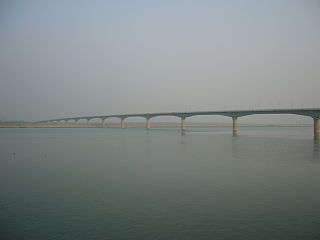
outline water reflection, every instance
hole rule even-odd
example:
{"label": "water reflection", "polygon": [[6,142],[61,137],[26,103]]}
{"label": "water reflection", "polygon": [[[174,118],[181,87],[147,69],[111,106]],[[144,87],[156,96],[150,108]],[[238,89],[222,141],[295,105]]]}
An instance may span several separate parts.
{"label": "water reflection", "polygon": [[315,151],[320,151],[320,141],[318,140],[314,140],[314,147]]}
{"label": "water reflection", "polygon": [[238,137],[232,137],[231,143],[232,149],[232,157],[234,158],[238,158],[238,142],[237,144],[238,140]]}
{"label": "water reflection", "polygon": [[313,146],[313,153],[314,153],[313,155],[315,159],[320,159],[320,142],[316,140],[315,139]]}

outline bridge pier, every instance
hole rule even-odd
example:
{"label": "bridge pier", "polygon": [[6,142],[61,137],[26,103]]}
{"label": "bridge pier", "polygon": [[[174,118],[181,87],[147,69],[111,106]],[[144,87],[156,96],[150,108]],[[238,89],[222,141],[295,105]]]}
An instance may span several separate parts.
{"label": "bridge pier", "polygon": [[90,119],[86,119],[86,123],[89,124]]}
{"label": "bridge pier", "polygon": [[181,117],[181,130],[184,131],[185,131],[186,126],[185,121],[185,117]]}
{"label": "bridge pier", "polygon": [[232,117],[233,123],[233,136],[237,136],[238,132],[238,122],[237,117]]}
{"label": "bridge pier", "polygon": [[78,120],[79,119],[75,119],[75,124],[77,124]]}
{"label": "bridge pier", "polygon": [[319,141],[320,139],[320,116],[316,116],[318,117],[313,117],[314,123],[314,140]]}
{"label": "bridge pier", "polygon": [[121,119],[121,129],[124,129],[125,128],[124,123],[124,119]]}
{"label": "bridge pier", "polygon": [[150,129],[151,125],[150,120],[150,118],[146,118],[146,129]]}
{"label": "bridge pier", "polygon": [[101,127],[104,128],[105,119],[102,119]]}

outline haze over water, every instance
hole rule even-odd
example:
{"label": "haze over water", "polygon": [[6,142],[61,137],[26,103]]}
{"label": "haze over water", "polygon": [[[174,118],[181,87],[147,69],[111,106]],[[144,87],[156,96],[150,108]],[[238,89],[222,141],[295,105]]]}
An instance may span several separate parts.
{"label": "haze over water", "polygon": [[312,127],[260,127],[258,128],[240,128],[240,136],[232,137],[230,128],[199,128],[189,129],[184,136],[176,129],[101,129],[0,129],[0,227],[0,239],[188,239],[319,239],[320,235],[320,148],[312,139]]}

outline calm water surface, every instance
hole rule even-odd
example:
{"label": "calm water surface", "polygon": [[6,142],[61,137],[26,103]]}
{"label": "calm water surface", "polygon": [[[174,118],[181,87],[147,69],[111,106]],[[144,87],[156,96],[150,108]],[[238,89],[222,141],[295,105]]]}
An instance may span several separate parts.
{"label": "calm water surface", "polygon": [[312,127],[274,127],[272,128],[241,128],[239,137],[231,137],[231,128],[189,129],[184,136],[174,129],[93,129],[0,129],[0,239],[78,239],[260,239],[304,239],[308,240],[320,239],[320,147],[312,141]]}

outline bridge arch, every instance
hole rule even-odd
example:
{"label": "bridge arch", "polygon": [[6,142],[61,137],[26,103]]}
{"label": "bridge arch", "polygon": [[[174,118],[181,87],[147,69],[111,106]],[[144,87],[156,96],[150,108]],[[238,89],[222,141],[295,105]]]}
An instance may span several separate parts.
{"label": "bridge arch", "polygon": [[74,121],[74,124],[77,124],[78,120],[78,118],[74,118],[70,120]]}
{"label": "bridge arch", "polygon": [[[147,123],[146,125],[148,125],[147,127],[147,129],[149,125],[148,124],[149,122],[150,124],[150,122],[146,116],[140,115],[138,115],[134,116],[127,116],[121,119],[123,119],[123,124],[122,128],[126,127],[124,125],[124,120],[127,123],[136,124],[132,126],[135,127],[142,127],[141,123],[142,124],[145,121],[147,121]],[[141,121],[142,119],[143,121],[143,122]]]}
{"label": "bridge arch", "polygon": [[86,118],[77,118],[77,123],[79,124],[83,124],[87,123],[87,122]]}
{"label": "bridge arch", "polygon": [[[290,127],[290,125],[303,125],[310,124],[314,123],[312,117],[307,115],[295,113],[283,113],[275,114],[260,113],[256,114],[249,114],[241,117],[242,127],[266,127],[264,126],[273,127],[279,126],[284,127]],[[315,140],[317,138],[316,133],[316,127],[315,128],[315,132],[314,136]],[[270,128],[270,131],[272,131],[272,128]],[[265,121],[266,117],[267,115],[267,121],[266,119]],[[315,125],[316,126],[316,122]]]}
{"label": "bridge arch", "polygon": [[[241,119],[242,121],[250,123],[254,123],[271,125],[278,124],[308,124],[312,123],[312,119],[310,116],[299,114],[292,113],[280,114],[267,114],[261,113],[263,114],[251,114],[242,116]],[[268,120],[264,121],[265,117],[268,116]]]}
{"label": "bridge arch", "polygon": [[232,121],[232,132],[233,136],[236,136],[238,132],[238,115],[226,114],[219,113],[217,114],[211,114],[207,113],[209,114],[194,114],[189,116],[188,119],[189,124],[187,125],[191,127],[196,126],[198,122],[202,123],[203,128],[204,127],[208,127],[212,128],[215,127],[219,127],[221,130],[221,127],[229,127],[230,125],[230,118]]}
{"label": "bridge arch", "polygon": [[128,120],[130,121],[139,119],[138,120],[144,119],[144,120],[148,117],[142,116],[136,115],[138,116],[128,116],[123,118],[126,120],[130,119]]}
{"label": "bridge arch", "polygon": [[119,116],[107,116],[106,118],[105,116],[104,125],[106,127],[114,127],[118,126],[118,123],[116,123],[120,120],[121,122],[121,117]]}
{"label": "bridge arch", "polygon": [[225,124],[230,122],[230,120],[231,116],[217,114],[217,115],[208,114],[204,115],[199,115],[195,114],[195,115],[188,116],[188,122],[192,122],[207,123],[223,123]]}
{"label": "bridge arch", "polygon": [[87,122],[87,124],[89,124],[91,120],[91,124],[93,120],[93,122],[98,122],[96,123],[101,122],[103,123],[105,121],[103,119],[105,118],[98,116],[95,116],[86,118]]}
{"label": "bridge arch", "polygon": [[171,128],[178,127],[176,126],[180,123],[177,120],[181,119],[181,117],[174,115],[169,114],[167,115],[160,115],[148,116],[149,122],[150,125],[150,121],[155,122],[157,122],[157,125],[154,125],[154,127],[160,127]]}
{"label": "bridge arch", "polygon": [[70,119],[69,118],[67,119],[63,119],[62,122],[64,121],[65,124],[69,124],[68,123]]}

